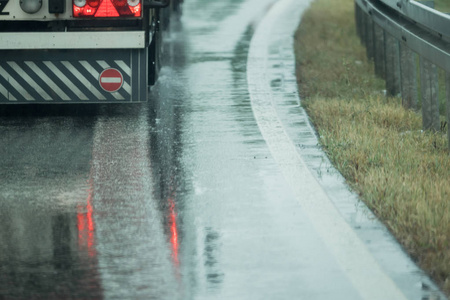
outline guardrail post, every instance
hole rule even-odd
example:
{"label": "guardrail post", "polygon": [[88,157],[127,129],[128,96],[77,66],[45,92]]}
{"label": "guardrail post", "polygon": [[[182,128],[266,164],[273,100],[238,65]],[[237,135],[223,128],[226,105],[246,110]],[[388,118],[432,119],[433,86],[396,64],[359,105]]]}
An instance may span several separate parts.
{"label": "guardrail post", "polygon": [[385,69],[386,64],[385,59],[385,49],[384,44],[385,46],[384,37],[384,31],[378,24],[374,24],[375,53],[374,57],[375,69],[375,74],[380,77],[384,79],[386,74]]}
{"label": "guardrail post", "polygon": [[367,38],[366,33],[367,21],[369,17],[360,7],[358,10],[359,11],[358,15],[359,23],[359,30],[358,30],[360,37],[361,43],[366,46],[367,44]]}
{"label": "guardrail post", "polygon": [[422,103],[423,130],[440,131],[439,99],[438,101],[438,76],[437,67],[425,58],[421,57],[420,62],[421,83]]}
{"label": "guardrail post", "polygon": [[448,142],[448,146],[450,149],[450,72],[446,72],[446,91],[447,101],[446,105],[447,117],[447,124]]}
{"label": "guardrail post", "polygon": [[398,96],[401,91],[400,84],[401,86],[400,79],[400,70],[399,47],[399,42],[393,36],[386,32],[385,35],[385,43],[386,65],[385,64],[386,72],[386,90],[387,96]]}
{"label": "guardrail post", "polygon": [[414,52],[408,47],[402,43],[400,45],[400,56],[401,82],[402,104],[407,109],[416,109],[417,107],[418,94],[417,85],[417,76],[415,56]]}
{"label": "guardrail post", "polygon": [[362,42],[363,37],[362,36],[362,25],[363,19],[362,21],[363,15],[362,17],[363,12],[355,0],[354,5],[355,3],[355,18],[356,28],[358,36]]}
{"label": "guardrail post", "polygon": [[374,41],[374,23],[371,17],[367,15],[366,20],[366,34],[365,32],[366,38],[366,46],[367,56],[369,60],[373,59],[375,50],[374,47],[375,42]]}

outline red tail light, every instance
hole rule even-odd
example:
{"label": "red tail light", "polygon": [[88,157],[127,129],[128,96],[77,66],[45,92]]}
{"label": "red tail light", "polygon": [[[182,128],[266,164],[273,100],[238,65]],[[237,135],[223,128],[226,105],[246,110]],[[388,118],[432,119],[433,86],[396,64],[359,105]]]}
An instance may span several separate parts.
{"label": "red tail light", "polygon": [[87,0],[87,4],[92,7],[95,8],[97,8],[100,4],[100,0]]}
{"label": "red tail light", "polygon": [[73,16],[76,18],[96,18],[119,17],[140,17],[142,12],[142,7],[141,0],[73,0]]}

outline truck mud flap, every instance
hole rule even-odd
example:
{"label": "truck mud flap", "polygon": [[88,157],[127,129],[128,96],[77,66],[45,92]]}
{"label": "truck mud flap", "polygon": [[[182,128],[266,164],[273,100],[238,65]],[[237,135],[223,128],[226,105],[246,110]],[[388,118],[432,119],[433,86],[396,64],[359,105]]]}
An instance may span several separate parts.
{"label": "truck mud flap", "polygon": [[9,103],[111,103],[142,102],[147,101],[148,95],[148,49],[102,49],[100,50],[82,50],[76,51],[72,50],[14,51],[0,51],[0,104]]}

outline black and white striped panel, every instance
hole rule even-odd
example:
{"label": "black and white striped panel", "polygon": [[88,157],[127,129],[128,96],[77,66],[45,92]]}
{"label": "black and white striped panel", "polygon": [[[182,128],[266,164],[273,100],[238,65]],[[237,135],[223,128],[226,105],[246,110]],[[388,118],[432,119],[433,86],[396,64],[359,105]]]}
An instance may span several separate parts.
{"label": "black and white striped panel", "polygon": [[[10,60],[0,61],[0,102],[117,102],[131,101],[132,97],[131,78],[131,67],[127,61],[123,60],[58,60],[54,61],[50,60],[24,60],[20,61]],[[110,93],[102,89],[99,83],[99,77],[102,71],[109,68],[113,68],[118,70],[122,73],[123,79],[123,85],[118,91]]]}

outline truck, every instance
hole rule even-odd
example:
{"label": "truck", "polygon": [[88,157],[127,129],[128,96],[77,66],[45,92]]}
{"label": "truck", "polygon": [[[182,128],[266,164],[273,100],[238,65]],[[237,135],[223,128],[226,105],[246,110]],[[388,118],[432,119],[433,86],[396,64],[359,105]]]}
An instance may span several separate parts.
{"label": "truck", "polygon": [[162,43],[162,27],[161,20],[167,19],[171,12],[179,10],[180,0],[0,0],[0,104],[57,103],[131,103],[148,101],[149,87],[156,82],[160,66]]}

